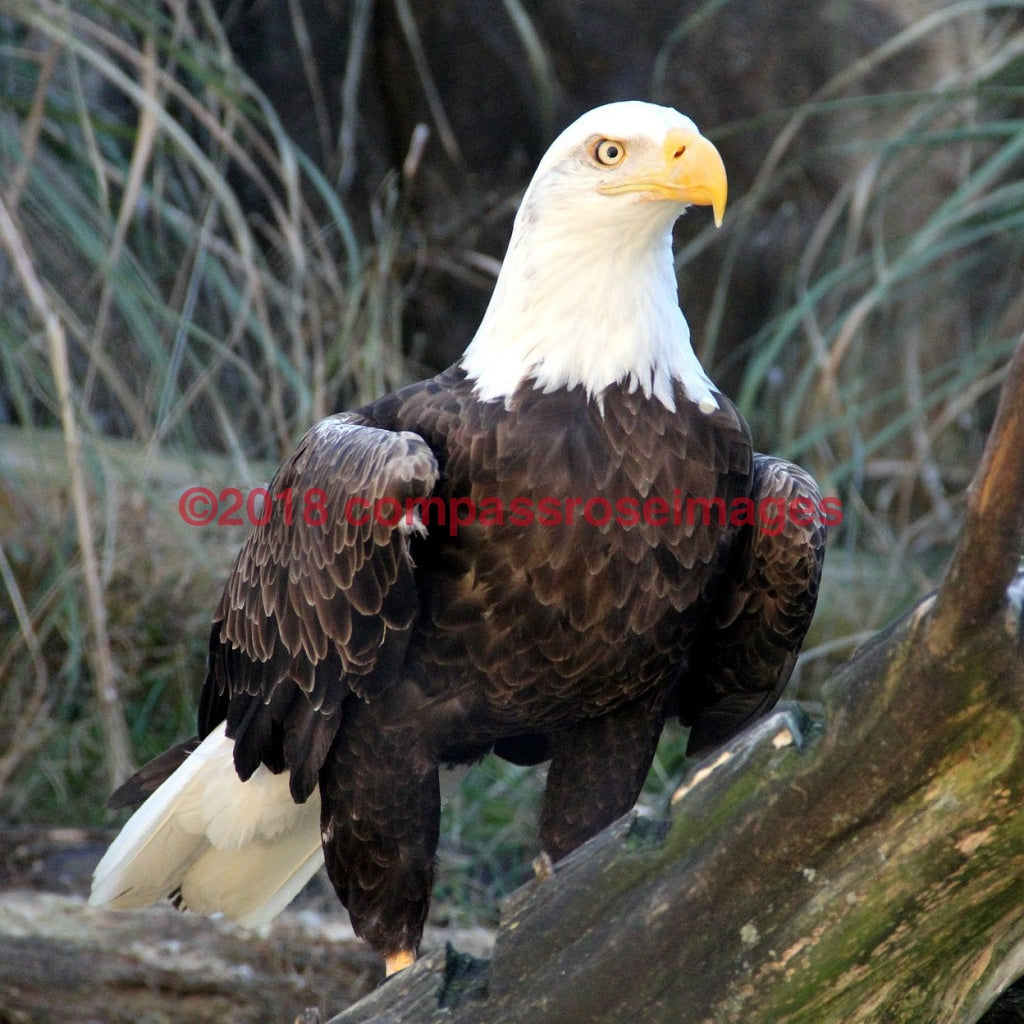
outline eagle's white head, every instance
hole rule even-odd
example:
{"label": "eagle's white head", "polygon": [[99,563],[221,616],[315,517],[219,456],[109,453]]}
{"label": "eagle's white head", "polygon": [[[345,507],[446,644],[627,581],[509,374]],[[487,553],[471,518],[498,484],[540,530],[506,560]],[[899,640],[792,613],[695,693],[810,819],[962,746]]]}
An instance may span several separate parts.
{"label": "eagle's white head", "polygon": [[719,224],[727,201],[727,178],[720,154],[689,119],[671,108],[640,102],[621,102],[599,107],[583,115],[556,138],[539,164],[518,211],[509,246],[487,313],[461,361],[483,400],[506,399],[528,378],[545,390],[582,385],[598,402],[604,389],[617,381],[639,388],[674,410],[673,381],[681,381],[689,397],[709,413],[716,407],[715,390],[692,350],[687,324],[679,307],[672,252],[672,224],[689,204],[710,205]]}

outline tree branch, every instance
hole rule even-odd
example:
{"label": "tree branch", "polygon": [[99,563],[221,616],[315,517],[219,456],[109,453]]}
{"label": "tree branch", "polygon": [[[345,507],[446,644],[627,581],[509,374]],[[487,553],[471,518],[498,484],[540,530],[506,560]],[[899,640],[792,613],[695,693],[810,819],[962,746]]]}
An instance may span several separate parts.
{"label": "tree branch", "polygon": [[997,412],[980,465],[968,491],[966,517],[953,558],[937,596],[928,631],[927,646],[938,657],[946,656],[970,633],[992,618],[1005,601],[1008,586],[1016,574],[1024,545],[1024,341],[1022,337],[1010,361]]}

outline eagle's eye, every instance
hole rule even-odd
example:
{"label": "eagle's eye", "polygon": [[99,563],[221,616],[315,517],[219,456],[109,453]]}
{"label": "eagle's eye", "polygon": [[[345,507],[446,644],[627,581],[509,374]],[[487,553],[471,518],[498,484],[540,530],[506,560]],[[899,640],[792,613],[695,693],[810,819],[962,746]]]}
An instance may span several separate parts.
{"label": "eagle's eye", "polygon": [[611,167],[620,164],[625,156],[625,147],[621,142],[609,139],[600,139],[594,147],[593,152],[596,161],[602,165]]}

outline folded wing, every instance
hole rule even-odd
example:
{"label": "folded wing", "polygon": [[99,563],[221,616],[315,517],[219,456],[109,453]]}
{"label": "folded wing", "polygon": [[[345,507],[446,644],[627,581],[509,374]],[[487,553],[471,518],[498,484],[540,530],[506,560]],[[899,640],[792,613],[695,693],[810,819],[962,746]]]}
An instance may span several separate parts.
{"label": "folded wing", "polygon": [[802,468],[778,458],[755,454],[751,496],[756,522],[742,528],[732,555],[731,569],[723,574],[731,584],[716,600],[708,626],[691,652],[686,674],[679,687],[681,720],[691,728],[687,754],[696,754],[730,738],[774,705],[789,680],[815,608],[824,558],[827,530],[822,518],[822,497],[814,480]]}
{"label": "folded wing", "polygon": [[344,716],[346,701],[380,695],[398,672],[419,610],[409,539],[421,528],[406,504],[431,492],[439,476],[433,454],[419,435],[370,427],[351,414],[323,420],[308,433],[268,488],[267,522],[253,530],[240,552],[212,625],[208,674],[201,700],[198,736],[167,751],[141,769],[111,797],[112,806],[140,806],[96,867],[90,903],[124,908],[144,906],[165,898],[199,912],[221,912],[245,925],[261,924],[281,911],[323,862],[317,775]]}

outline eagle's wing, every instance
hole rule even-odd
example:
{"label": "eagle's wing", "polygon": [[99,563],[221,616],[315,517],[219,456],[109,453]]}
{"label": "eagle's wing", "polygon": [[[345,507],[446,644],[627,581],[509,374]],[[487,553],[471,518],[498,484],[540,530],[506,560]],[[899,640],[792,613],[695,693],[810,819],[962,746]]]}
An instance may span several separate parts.
{"label": "eagle's wing", "polygon": [[239,553],[212,625],[208,673],[200,701],[199,732],[202,737],[226,719],[228,736],[235,740],[234,763],[243,781],[262,763],[276,773],[288,768],[292,797],[301,803],[312,792],[350,695],[373,697],[396,675],[419,609],[409,538],[421,526],[408,512],[412,499],[429,495],[438,480],[438,465],[427,443],[417,434],[369,427],[357,414],[345,414],[325,419],[310,430],[268,487],[269,520],[252,531]]}
{"label": "eagle's wing", "polygon": [[815,608],[824,558],[827,528],[821,518],[822,498],[815,481],[802,468],[778,458],[755,454],[751,494],[756,510],[769,510],[756,525],[743,527],[724,577],[730,583],[714,604],[708,626],[690,653],[686,674],[679,687],[681,720],[692,726],[687,751],[691,756],[726,740],[773,706],[789,680]]}

